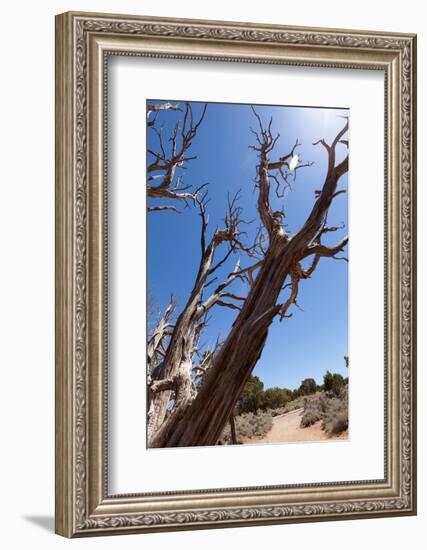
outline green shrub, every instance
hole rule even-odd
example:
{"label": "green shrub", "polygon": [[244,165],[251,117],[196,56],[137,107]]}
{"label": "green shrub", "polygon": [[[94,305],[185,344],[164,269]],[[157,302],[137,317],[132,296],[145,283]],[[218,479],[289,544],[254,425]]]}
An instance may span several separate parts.
{"label": "green shrub", "polygon": [[298,391],[300,395],[308,395],[316,393],[317,389],[317,385],[314,379],[312,378],[307,378],[302,381]]}
{"label": "green shrub", "polygon": [[252,413],[256,413],[258,409],[266,410],[271,409],[277,409],[286,405],[293,397],[292,391],[286,388],[274,387],[264,390],[264,384],[257,376],[251,375],[248,380],[238,401],[236,409],[239,415],[250,412]]}
{"label": "green shrub", "polygon": [[264,385],[262,381],[256,376],[251,375],[243,390],[238,402],[237,407],[238,414],[242,415],[240,414],[251,412],[253,413],[263,406],[264,389]]}
{"label": "green shrub", "polygon": [[324,391],[334,396],[340,396],[342,389],[346,384],[344,378],[340,374],[336,373],[333,374],[328,370],[324,376]]}
{"label": "green shrub", "polygon": [[262,403],[262,409],[276,409],[284,406],[291,401],[292,397],[292,392],[285,388],[274,387],[266,389],[264,392]]}

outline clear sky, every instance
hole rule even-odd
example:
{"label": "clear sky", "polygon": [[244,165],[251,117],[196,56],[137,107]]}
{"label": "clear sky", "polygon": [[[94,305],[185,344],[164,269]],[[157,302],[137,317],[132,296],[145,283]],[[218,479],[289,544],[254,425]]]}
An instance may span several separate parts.
{"label": "clear sky", "polygon": [[[298,303],[302,310],[292,307],[293,316],[280,322],[277,317],[271,326],[267,342],[254,372],[264,383],[265,388],[276,386],[296,388],[304,378],[313,377],[320,384],[327,369],[348,376],[343,357],[348,354],[348,263],[323,257],[311,279],[300,282]],[[209,181],[209,235],[223,223],[228,193],[233,194],[241,190],[240,203],[245,220],[256,220],[246,228],[248,244],[252,241],[260,223],[256,207],[256,190],[253,182],[256,175],[257,153],[248,147],[256,140],[249,128],[257,128],[257,122],[249,105],[209,103],[206,114],[188,155],[198,157],[186,164],[187,169],[181,171],[184,184],[195,187]],[[265,123],[273,116],[272,131],[281,135],[270,158],[276,160],[290,151],[296,139],[302,144],[297,150],[302,160],[315,162],[312,167],[299,169],[291,191],[287,191],[281,200],[271,193],[272,208],[279,210],[284,205],[288,232],[293,233],[300,228],[315,202],[314,191],[321,188],[325,176],[327,163],[326,152],[321,145],[314,146],[313,142],[322,138],[330,143],[344,124],[343,116],[349,116],[349,110],[312,107],[278,106],[254,106]],[[183,205],[175,200],[174,205],[181,210],[182,214],[166,211],[148,213],[148,292],[162,310],[166,307],[172,293],[178,304],[178,310],[184,305],[192,288],[200,259],[200,218],[196,208],[183,209]],[[232,323],[238,312],[222,307],[213,307],[210,322],[201,339],[202,346],[208,348],[219,338],[225,338]],[[326,235],[323,240],[326,245],[338,242],[348,231],[348,193],[337,196],[328,215],[328,226],[345,223],[345,229]],[[182,118],[182,112],[163,111],[158,114],[157,125],[163,125],[164,136],[169,135],[178,118]],[[218,274],[219,281],[232,271],[237,258],[232,256]],[[158,141],[153,131],[148,131],[148,147],[158,151]],[[237,279],[229,288],[229,292],[244,293],[245,285]],[[199,115],[205,103],[192,103],[194,115]],[[171,204],[170,200],[148,199],[152,205]],[[346,174],[339,182],[338,189],[347,189],[348,178]],[[249,265],[254,261],[241,254],[241,267]],[[346,152],[344,146],[339,146],[337,163]],[[226,251],[225,247],[218,250],[218,259]],[[206,290],[206,294],[215,288],[215,284]]]}

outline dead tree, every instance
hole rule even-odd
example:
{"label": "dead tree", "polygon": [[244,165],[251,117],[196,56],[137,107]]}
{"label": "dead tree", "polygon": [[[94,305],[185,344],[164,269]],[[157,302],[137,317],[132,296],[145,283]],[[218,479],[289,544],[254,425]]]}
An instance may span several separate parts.
{"label": "dead tree", "polygon": [[[178,320],[166,355],[162,381],[171,391],[174,387],[177,397],[172,413],[165,422],[164,415],[156,411],[156,426],[152,425],[149,446],[156,447],[215,445],[231,415],[237,401],[264,348],[270,326],[277,315],[281,320],[292,315],[290,308],[297,303],[299,284],[313,275],[321,257],[345,259],[338,255],[348,243],[347,236],[334,246],[322,245],[322,235],[339,228],[327,227],[327,215],[333,200],[345,190],[337,190],[338,181],[348,170],[348,155],[340,162],[336,163],[336,150],[340,144],[348,147],[348,141],[343,139],[348,129],[348,121],[330,144],[323,139],[312,145],[322,145],[327,156],[327,172],[310,213],[300,230],[289,236],[284,224],[284,211],[273,211],[269,198],[273,189],[282,197],[281,185],[288,186],[291,174],[290,163],[298,142],[290,152],[273,161],[271,157],[279,136],[274,136],[271,129],[272,121],[265,127],[255,111],[259,127],[255,132],[256,145],[252,147],[258,155],[257,176],[256,182],[258,191],[257,206],[260,219],[268,236],[267,243],[262,246],[263,258],[250,268],[251,277],[237,267],[230,275],[231,279],[241,276],[249,279],[250,287],[247,296],[236,308],[238,312],[230,332],[213,358],[211,367],[199,394],[175,382],[180,378],[188,380],[192,368],[191,357],[198,312],[201,316],[211,301],[221,303],[224,287],[207,299],[203,307],[199,303],[201,290],[212,270],[211,264],[214,251],[223,240],[233,240],[231,226],[216,232],[210,244],[206,247],[202,231],[202,258],[196,283],[186,307]],[[170,399],[166,391],[161,391],[158,398],[162,405]],[[281,301],[282,291],[289,288],[288,299]],[[310,265],[304,268],[302,262],[310,257]]]}
{"label": "dead tree", "polygon": [[[207,105],[206,103],[198,120],[194,119],[193,111],[190,104],[186,103],[184,111],[179,105],[169,103],[147,104],[148,129],[156,135],[157,147],[148,147],[147,178],[147,193],[150,198],[167,199],[183,201],[187,206],[189,201],[195,201],[198,191],[190,192],[191,185],[183,185],[182,176],[178,173],[186,168],[186,163],[197,158],[196,156],[189,156],[188,152],[195,138],[206,113]],[[157,113],[168,110],[184,112],[182,119],[177,121],[171,136],[164,137],[162,128],[157,125]],[[170,210],[178,212],[177,208],[173,205],[165,205],[153,206],[149,205],[148,212]],[[150,119],[151,113],[154,113],[154,118]]]}
{"label": "dead tree", "polygon": [[[241,307],[232,302],[245,299],[226,291],[233,281],[252,270],[253,266],[241,269],[238,260],[234,269],[222,283],[217,285],[215,290],[205,297],[206,289],[216,282],[215,274],[233,253],[242,252],[255,256],[256,244],[250,247],[245,247],[240,238],[240,225],[246,221],[241,218],[241,209],[238,205],[238,195],[229,200],[223,228],[217,228],[208,242],[207,236],[208,222],[206,209],[207,201],[207,191],[202,197],[198,191],[195,201],[199,209],[201,220],[201,254],[199,267],[191,294],[175,323],[164,359],[150,379],[149,391],[148,439],[150,447],[159,446],[158,439],[166,426],[177,418],[195,398],[197,393],[194,373],[203,371],[203,364],[195,364],[194,357],[198,350],[197,345],[199,336],[205,325],[208,312],[215,306],[226,307],[239,311]],[[215,261],[217,250],[224,245],[228,246],[221,259]],[[165,420],[167,409],[172,396],[174,403],[171,415]]]}

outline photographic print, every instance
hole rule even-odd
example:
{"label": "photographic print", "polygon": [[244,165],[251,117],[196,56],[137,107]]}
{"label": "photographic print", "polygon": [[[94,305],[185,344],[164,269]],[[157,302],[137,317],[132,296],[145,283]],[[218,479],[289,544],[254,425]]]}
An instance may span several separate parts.
{"label": "photographic print", "polygon": [[349,108],[195,102],[147,99],[147,374],[147,448],[335,441],[349,439],[349,428],[348,270],[349,254],[348,234]]}

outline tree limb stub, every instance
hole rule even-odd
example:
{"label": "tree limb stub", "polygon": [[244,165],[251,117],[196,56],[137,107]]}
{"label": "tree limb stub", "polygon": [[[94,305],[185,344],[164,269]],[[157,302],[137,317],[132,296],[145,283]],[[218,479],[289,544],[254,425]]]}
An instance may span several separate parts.
{"label": "tree limb stub", "polygon": [[173,390],[174,386],[174,380],[171,378],[167,378],[169,379],[164,379],[152,382],[150,386],[150,390],[153,394],[168,390]]}

